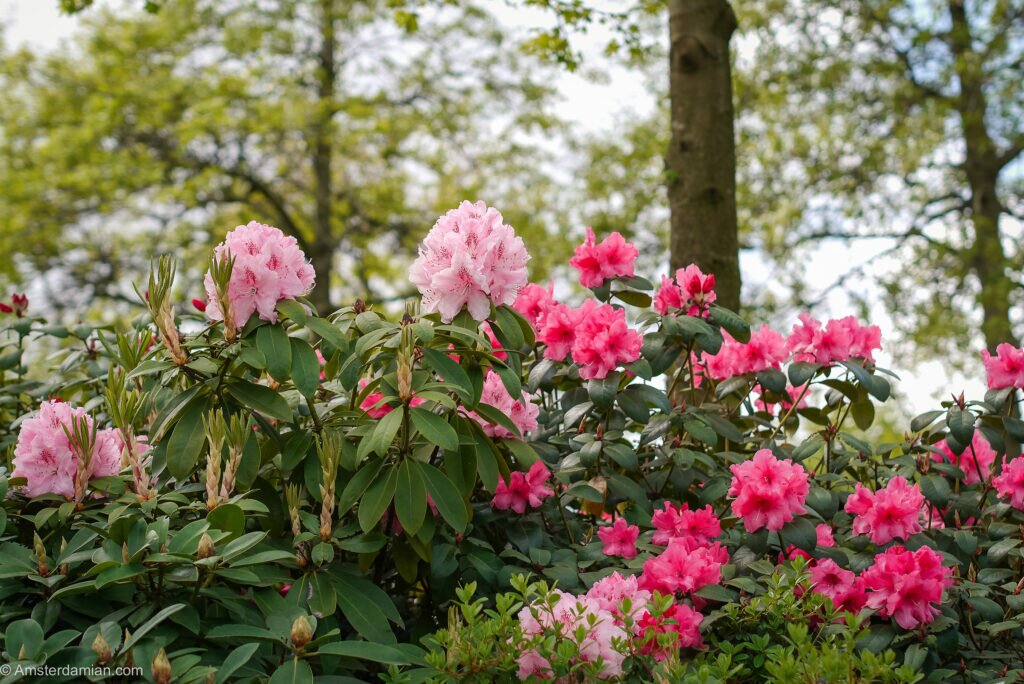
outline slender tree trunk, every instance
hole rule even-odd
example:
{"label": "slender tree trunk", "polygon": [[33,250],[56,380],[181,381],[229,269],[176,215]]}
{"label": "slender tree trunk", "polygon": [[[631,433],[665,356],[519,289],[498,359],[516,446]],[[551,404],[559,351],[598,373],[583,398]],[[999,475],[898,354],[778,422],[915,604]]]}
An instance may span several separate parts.
{"label": "slender tree trunk", "polygon": [[735,149],[729,41],[738,24],[728,0],[669,0],[671,141],[666,157],[668,198],[671,213],[670,262],[673,270],[695,262],[702,270],[715,274],[719,304],[735,310],[739,309],[741,284],[738,256],[739,247],[735,195]]}
{"label": "slender tree trunk", "polygon": [[334,256],[337,244],[332,225],[333,190],[331,124],[334,112],[334,103],[337,74],[336,65],[336,54],[335,0],[320,0],[320,46],[317,69],[317,108],[312,134],[315,213],[313,224],[314,234],[309,257],[316,272],[317,284],[310,298],[322,315],[331,311],[330,286]]}
{"label": "slender tree trunk", "polygon": [[993,352],[998,344],[1005,342],[1017,344],[1010,321],[1010,297],[1013,286],[1007,275],[1007,258],[1002,244],[999,224],[1003,209],[996,190],[1001,169],[1000,156],[986,125],[987,98],[984,89],[984,73],[980,56],[974,51],[969,17],[963,0],[949,0],[951,22],[950,45],[956,59],[956,70],[960,94],[956,105],[963,132],[965,147],[964,167],[971,193],[971,219],[974,231],[974,241],[968,251],[971,266],[980,284],[978,299],[983,315],[982,330],[987,348]]}

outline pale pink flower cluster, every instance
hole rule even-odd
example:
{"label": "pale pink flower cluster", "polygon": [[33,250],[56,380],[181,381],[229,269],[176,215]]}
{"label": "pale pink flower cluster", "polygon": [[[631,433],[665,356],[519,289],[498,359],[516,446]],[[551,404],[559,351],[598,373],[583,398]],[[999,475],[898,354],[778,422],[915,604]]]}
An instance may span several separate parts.
{"label": "pale pink flower cluster", "polygon": [[635,275],[634,264],[639,252],[632,242],[627,242],[619,232],[613,232],[600,243],[596,243],[596,237],[592,228],[588,227],[585,241],[575,249],[575,253],[568,263],[579,271],[580,283],[589,288],[601,286],[605,280],[617,277],[631,277]]}
{"label": "pale pink flower cluster", "polygon": [[1020,510],[1024,510],[1024,457],[1018,457],[1008,461],[1004,461],[1002,472],[991,481],[1000,497],[1009,499],[1011,506]]}
{"label": "pale pink flower cluster", "polygon": [[761,371],[771,368],[778,368],[787,356],[786,339],[780,334],[764,324],[761,329],[752,333],[749,342],[743,343],[736,340],[726,332],[723,332],[724,343],[716,355],[703,354],[703,359],[709,375],[716,379],[725,379],[742,374]]}
{"label": "pale pink flower cluster", "polygon": [[749,532],[754,532],[764,527],[773,531],[779,530],[798,515],[805,512],[804,503],[809,492],[808,473],[801,465],[795,464],[789,459],[781,460],[775,457],[769,449],[761,449],[748,461],[730,466],[733,478],[728,494],[736,498],[732,503],[733,514],[743,519],[745,529]]}
{"label": "pale pink flower cluster", "polygon": [[711,506],[707,505],[702,509],[690,510],[686,502],[678,507],[670,502],[665,502],[662,509],[654,512],[651,522],[656,530],[652,538],[652,543],[666,547],[675,538],[693,538],[705,544],[709,544],[722,533],[721,525]]}
{"label": "pale pink flower cluster", "polygon": [[996,347],[996,356],[992,357],[986,349],[981,353],[987,376],[988,385],[990,389],[1000,389],[1013,387],[1019,389],[1024,389],[1024,349],[1018,348],[1008,343],[1002,343]]}
{"label": "pale pink flower cluster", "polygon": [[823,595],[831,599],[836,610],[854,613],[858,613],[863,607],[867,599],[864,580],[853,572],[840,567],[836,562],[830,559],[818,559],[809,568],[813,592]]}
{"label": "pale pink flower cluster", "polygon": [[522,241],[510,226],[504,224],[500,213],[483,202],[470,203],[464,200],[457,208],[449,211],[438,219],[419,248],[419,255],[410,268],[409,277],[421,292],[423,312],[439,312],[444,323],[451,322],[465,306],[476,321],[487,320],[492,305],[512,305],[528,277],[526,264],[530,257]]}
{"label": "pale pink flower cluster", "polygon": [[526,474],[518,471],[512,472],[507,483],[500,475],[491,504],[497,510],[511,510],[520,515],[526,512],[527,507],[536,508],[540,507],[545,499],[555,494],[548,482],[551,473],[542,461],[536,461]]}
{"label": "pale pink flower cluster", "polygon": [[960,455],[956,455],[944,440],[933,445],[942,451],[942,455],[932,451],[932,459],[937,462],[946,461],[960,468],[965,474],[963,482],[968,485],[990,480],[991,474],[991,469],[996,457],[995,451],[979,431],[975,431],[971,445],[964,449]]}
{"label": "pale pink flower cluster", "polygon": [[571,353],[573,361],[579,365],[580,377],[584,379],[603,379],[620,365],[634,361],[639,358],[643,339],[637,331],[629,327],[624,310],[588,299],[581,307],[574,309],[563,304],[556,304],[547,311],[537,335],[538,341],[546,345],[544,357],[552,360],[562,361]]}
{"label": "pale pink flower cluster", "polygon": [[942,555],[926,546],[912,552],[896,545],[875,557],[874,565],[863,572],[861,576],[868,591],[867,606],[877,610],[880,616],[892,619],[904,629],[912,629],[918,626],[931,623],[940,612],[939,608],[944,590],[953,584],[952,569],[942,565]]}
{"label": "pale pink flower cluster", "polygon": [[881,333],[878,326],[861,326],[853,316],[828,321],[825,325],[808,314],[799,315],[800,324],[795,325],[788,340],[788,349],[793,355],[794,360],[825,364],[859,358],[874,362],[873,352],[881,348]]}
{"label": "pale pink flower cluster", "polygon": [[874,492],[857,483],[854,492],[847,500],[844,510],[856,516],[852,527],[854,534],[869,534],[873,542],[877,545],[885,544],[894,539],[906,539],[922,530],[920,519],[924,498],[917,484],[910,485],[904,476],[896,476],[887,483],[886,487]]}
{"label": "pale pink flower cluster", "polygon": [[[531,401],[531,397],[523,391],[519,399],[512,398],[499,376],[493,370],[489,370],[485,378],[480,401],[497,409],[509,418],[523,436],[537,429],[537,418],[539,414],[539,407]],[[495,438],[511,438],[516,437],[512,432],[502,425],[489,422],[476,412],[463,409],[463,413],[477,421],[488,436]]]}
{"label": "pale pink flower cluster", "polygon": [[[662,661],[673,648],[704,648],[699,629],[703,616],[687,604],[675,603],[662,615],[656,618],[648,612],[648,603],[652,596],[634,577],[624,577],[616,572],[597,582],[584,594],[577,596],[558,590],[552,592],[557,598],[553,606],[539,602],[522,609],[518,616],[523,635],[528,640],[554,638],[556,642],[570,640],[577,646],[579,662],[590,663],[601,661],[603,667],[599,675],[602,680],[622,676],[625,655],[623,646],[628,639],[644,639],[641,651]],[[525,648],[518,659],[520,680],[532,678],[548,679],[553,677],[551,662],[534,648]],[[675,645],[661,648],[657,645],[657,634],[676,633]],[[633,621],[627,630],[625,619],[627,614]]]}
{"label": "pale pink flower cluster", "polygon": [[[80,407],[74,407],[61,401],[47,401],[42,403],[38,412],[23,422],[15,448],[13,477],[27,479],[22,491],[26,496],[33,497],[51,493],[70,498],[75,495],[75,478],[78,471],[77,460],[65,429],[73,431],[73,419],[84,419],[91,430],[94,420]],[[122,440],[116,429],[97,430],[90,465],[90,478],[114,476],[120,472]]]}
{"label": "pale pink flower cluster", "polygon": [[[242,328],[253,314],[257,313],[261,319],[272,322],[277,320],[276,306],[279,301],[296,298],[309,292],[315,283],[315,273],[294,237],[285,235],[280,229],[253,221],[230,232],[214,251],[219,259],[229,254],[235,259],[228,290],[234,322],[238,328]],[[206,314],[210,320],[224,320],[212,275],[208,271],[204,281],[207,297]]]}
{"label": "pale pink flower cluster", "polygon": [[603,553],[608,556],[618,556],[628,560],[635,558],[637,554],[636,542],[639,535],[639,526],[629,525],[624,518],[619,517],[611,526],[603,526],[599,528],[597,534],[603,545]]}
{"label": "pale pink flower cluster", "polygon": [[657,591],[665,595],[674,595],[691,594],[705,586],[719,583],[721,579],[721,566],[729,561],[728,551],[718,542],[711,543],[703,542],[695,537],[678,537],[670,540],[663,553],[645,560],[639,586],[652,592]]}
{"label": "pale pink flower cluster", "polygon": [[684,268],[676,270],[674,280],[664,275],[654,298],[653,304],[656,311],[662,315],[666,315],[671,311],[679,311],[691,316],[706,315],[710,304],[716,301],[717,296],[714,290],[716,277],[712,274],[705,275],[697,265],[691,264]]}

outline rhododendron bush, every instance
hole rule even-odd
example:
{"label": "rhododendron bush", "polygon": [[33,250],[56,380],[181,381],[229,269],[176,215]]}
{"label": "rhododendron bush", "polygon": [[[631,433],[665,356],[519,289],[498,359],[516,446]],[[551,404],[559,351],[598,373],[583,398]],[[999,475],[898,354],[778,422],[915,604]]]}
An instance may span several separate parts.
{"label": "rhododendron bush", "polygon": [[170,258],[158,259],[140,293],[140,315],[123,329],[47,325],[21,296],[5,308],[0,397],[7,462],[0,470],[0,604],[6,661],[33,665],[138,665],[149,681],[745,681],[1017,681],[1023,671],[1024,429],[1017,406],[1024,352],[1006,344],[982,358],[991,390],[974,401],[959,395],[911,421],[901,441],[878,444],[871,429],[897,378],[875,362],[885,340],[880,328],[850,316],[822,322],[804,314],[784,328],[754,326],[716,304],[714,276],[692,265],[651,282],[635,272],[636,248],[620,234],[587,235],[567,266],[579,277],[569,295],[528,279],[529,249],[493,207],[465,202],[427,229],[409,277],[422,296],[394,317],[358,301],[334,313],[316,312],[305,297],[317,278],[294,240],[257,221],[232,229],[212,252],[203,283],[182,283]]}

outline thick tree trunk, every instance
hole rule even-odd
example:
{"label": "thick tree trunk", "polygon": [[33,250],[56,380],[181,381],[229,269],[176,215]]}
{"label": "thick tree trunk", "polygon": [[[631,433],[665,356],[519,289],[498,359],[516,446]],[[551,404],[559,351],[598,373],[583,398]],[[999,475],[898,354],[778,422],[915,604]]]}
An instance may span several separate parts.
{"label": "thick tree trunk", "polygon": [[330,284],[337,241],[332,228],[333,189],[331,123],[334,112],[334,101],[337,75],[336,54],[335,0],[320,0],[320,46],[317,69],[317,108],[312,134],[315,211],[313,225],[314,237],[311,243],[310,260],[316,271],[317,283],[310,297],[321,314],[325,315],[331,311]]}
{"label": "thick tree trunk", "polygon": [[666,157],[668,198],[671,213],[670,262],[673,269],[693,263],[716,276],[718,300],[721,305],[735,310],[739,309],[741,284],[738,256],[739,247],[735,195],[735,148],[729,42],[736,27],[736,19],[728,0],[669,0],[671,139]]}
{"label": "thick tree trunk", "polygon": [[981,57],[974,52],[970,22],[964,0],[950,0],[948,4],[951,22],[950,45],[955,56],[959,95],[956,105],[963,132],[965,147],[964,167],[971,193],[971,218],[975,240],[968,250],[971,266],[980,284],[978,299],[983,315],[982,330],[987,348],[993,352],[998,344],[1005,342],[1017,344],[1010,321],[1010,297],[1013,285],[1007,274],[1007,258],[1002,244],[999,223],[1003,208],[998,196],[997,187],[1002,161],[986,124],[987,99],[984,89],[985,77]]}

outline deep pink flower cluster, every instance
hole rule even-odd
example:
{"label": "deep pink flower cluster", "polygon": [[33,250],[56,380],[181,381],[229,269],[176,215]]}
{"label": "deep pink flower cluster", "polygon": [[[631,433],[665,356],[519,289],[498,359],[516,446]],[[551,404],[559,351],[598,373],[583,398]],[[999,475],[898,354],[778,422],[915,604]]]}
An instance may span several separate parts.
{"label": "deep pink flower cluster", "polygon": [[549,309],[538,332],[537,339],[547,347],[544,353],[545,358],[562,361],[571,353],[573,361],[580,366],[580,376],[584,379],[602,379],[621,364],[632,362],[639,358],[642,342],[640,334],[629,326],[623,309],[588,299],[581,307],[574,309],[562,304],[557,304]]}
{"label": "deep pink flower cluster", "polygon": [[709,544],[721,534],[721,525],[711,506],[707,505],[702,509],[690,510],[688,505],[684,502],[680,507],[669,502],[665,502],[662,509],[654,512],[651,522],[656,530],[651,540],[654,544],[666,546],[675,538],[693,538],[705,544]]}
{"label": "deep pink flower cluster", "polygon": [[640,584],[642,588],[668,595],[691,594],[705,586],[719,583],[721,579],[721,566],[729,561],[728,551],[718,542],[707,544],[693,537],[683,537],[670,540],[665,550],[658,555],[644,561]]}
{"label": "deep pink flower cluster", "polygon": [[530,257],[522,241],[510,226],[504,224],[500,213],[483,202],[471,203],[465,200],[457,208],[449,211],[438,219],[419,248],[419,255],[410,268],[410,281],[417,286],[422,296],[422,307],[425,312],[440,312],[443,322],[450,322],[465,306],[476,321],[488,319],[491,305],[511,305],[528,279],[526,264]]}
{"label": "deep pink flower cluster", "polygon": [[677,310],[691,316],[705,315],[709,305],[715,301],[717,296],[714,290],[715,278],[713,274],[706,275],[693,263],[684,268],[677,270],[674,279],[663,275],[660,287],[656,291],[653,304],[656,311],[662,315],[667,315],[670,311]]}
{"label": "deep pink flower cluster", "polygon": [[898,476],[891,479],[884,488],[874,492],[857,483],[854,492],[847,500],[844,511],[856,515],[852,527],[854,534],[868,534],[876,545],[886,544],[894,539],[906,539],[922,530],[920,518],[924,501],[924,497],[917,484],[910,485],[904,477]]}
{"label": "deep pink flower cluster", "polygon": [[992,357],[986,349],[981,353],[987,376],[988,385],[990,389],[1000,389],[1013,387],[1019,389],[1024,389],[1024,349],[1018,348],[1008,343],[1002,343],[996,347],[996,356]]}
{"label": "deep pink flower cluster", "polygon": [[[699,628],[704,616],[689,605],[675,602],[665,613],[657,617],[648,613],[639,621],[639,630],[645,641],[641,649],[642,653],[653,656],[659,662],[665,660],[672,651],[682,648],[699,649],[705,648]],[[659,636],[665,634],[673,634],[674,638],[670,644],[663,647],[659,645]]]}
{"label": "deep pink flower cluster", "polygon": [[548,483],[550,472],[543,462],[537,460],[526,474],[518,471],[512,472],[507,483],[500,475],[491,504],[497,510],[511,510],[520,515],[526,512],[527,507],[536,508],[541,506],[544,499],[554,495],[554,491]]}
{"label": "deep pink flower cluster", "polygon": [[585,287],[591,288],[601,286],[605,280],[617,277],[631,277],[635,275],[634,264],[639,252],[632,242],[627,242],[619,232],[613,232],[600,243],[596,243],[596,237],[592,228],[588,227],[585,241],[575,249],[574,255],[570,260],[569,264],[579,271],[580,283]]}
{"label": "deep pink flower cluster", "polygon": [[734,515],[741,517],[748,532],[755,532],[763,527],[776,532],[796,516],[805,512],[804,503],[809,492],[808,475],[804,468],[788,459],[779,461],[769,449],[762,449],[755,453],[753,459],[730,467],[733,478],[728,494],[736,498],[731,505]]}
{"label": "deep pink flower cluster", "polygon": [[611,526],[603,526],[599,528],[597,534],[604,546],[603,553],[608,556],[618,556],[628,560],[635,558],[637,554],[636,542],[639,535],[639,526],[629,525],[624,518],[619,517]]}
{"label": "deep pink flower cluster", "polygon": [[[366,395],[366,396],[360,404],[360,409],[366,412],[369,417],[376,419],[382,418],[388,414],[393,410],[392,406],[383,402],[383,394],[379,389]],[[408,404],[413,407],[423,404],[425,400],[418,397],[413,397]],[[359,388],[365,388],[369,381],[364,378],[359,381]],[[323,379],[323,372],[321,372],[321,379]],[[316,353],[320,354],[319,349]]]}
{"label": "deep pink flower cluster", "polygon": [[761,329],[752,333],[749,342],[743,343],[736,340],[726,332],[723,332],[724,341],[717,355],[704,354],[703,359],[709,375],[716,379],[725,379],[750,372],[756,372],[778,367],[787,357],[786,341],[784,337],[764,324]]}
{"label": "deep pink flower cluster", "polygon": [[956,455],[944,440],[933,445],[942,451],[942,454],[932,452],[932,459],[937,462],[946,461],[960,468],[965,474],[963,482],[968,485],[990,480],[991,474],[991,469],[996,457],[995,451],[979,431],[975,431],[971,444],[960,455]]}
{"label": "deep pink flower cluster", "polygon": [[[511,396],[498,375],[493,370],[489,370],[485,379],[480,402],[494,407],[509,418],[523,436],[537,428],[537,418],[539,414],[539,408],[526,393],[522,392],[519,399],[515,399]],[[463,409],[464,414],[478,421],[486,435],[495,438],[512,438],[517,437],[503,425],[491,423],[475,411],[467,411]]]}
{"label": "deep pink flower cluster", "polygon": [[546,315],[557,303],[554,297],[554,286],[552,281],[547,289],[538,284],[530,283],[522,288],[512,306],[517,311],[530,322],[535,331],[541,329]]}
{"label": "deep pink flower cluster", "polygon": [[1000,497],[1009,499],[1011,506],[1020,510],[1024,510],[1024,457],[1018,457],[1008,461],[1004,461],[1002,472],[991,481]]}
{"label": "deep pink flower cluster", "polygon": [[868,591],[867,604],[870,608],[877,609],[880,616],[891,618],[904,629],[912,629],[918,626],[931,623],[940,612],[938,606],[942,600],[943,590],[953,585],[952,568],[942,566],[942,555],[928,547],[922,547],[912,553],[897,544],[875,557],[874,565],[863,572],[861,576]]}
{"label": "deep pink flower cluster", "polygon": [[[215,248],[215,253],[220,259],[229,253],[235,260],[228,288],[228,293],[235,325],[241,329],[255,312],[264,320],[273,322],[277,320],[276,306],[279,301],[298,297],[308,293],[315,283],[315,273],[293,236],[286,236],[280,229],[253,221],[228,233],[224,241]],[[212,276],[208,271],[204,281],[207,298],[206,315],[211,320],[224,320]]]}
{"label": "deep pink flower cluster", "polygon": [[841,567],[831,559],[820,559],[808,568],[812,583],[812,591],[825,596],[831,599],[836,610],[857,613],[863,608],[867,599],[865,589],[864,580],[851,571]]}
{"label": "deep pink flower cluster", "polygon": [[[42,403],[38,412],[23,422],[15,448],[13,477],[27,479],[22,491],[28,498],[50,493],[70,498],[75,495],[74,480],[79,469],[66,429],[73,430],[73,420],[85,419],[87,425],[92,429],[93,419],[80,407],[74,407],[61,401],[47,401]],[[108,429],[97,430],[90,465],[90,478],[114,476],[121,471],[122,442],[118,430]]]}
{"label": "deep pink flower cluster", "polygon": [[860,358],[873,362],[873,352],[881,348],[881,333],[878,326],[861,326],[853,316],[828,321],[824,326],[808,314],[803,314],[798,317],[800,321],[793,329],[787,343],[789,351],[794,355],[794,360],[826,364],[847,360],[851,358]]}

